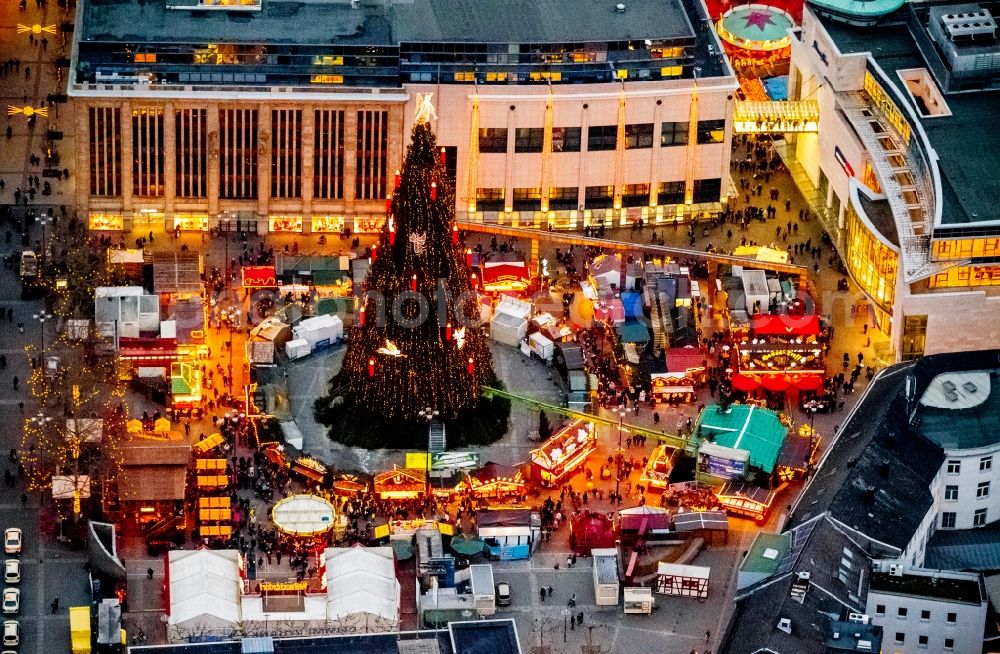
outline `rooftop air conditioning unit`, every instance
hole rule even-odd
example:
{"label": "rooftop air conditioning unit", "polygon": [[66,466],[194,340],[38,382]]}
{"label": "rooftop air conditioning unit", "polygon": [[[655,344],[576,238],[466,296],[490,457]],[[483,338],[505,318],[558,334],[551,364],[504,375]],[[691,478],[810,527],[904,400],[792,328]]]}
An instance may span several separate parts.
{"label": "rooftop air conditioning unit", "polygon": [[893,576],[902,577],[904,573],[904,566],[901,564],[890,564],[889,569],[889,574]]}
{"label": "rooftop air conditioning unit", "polygon": [[860,613],[855,612],[851,612],[848,616],[848,622],[862,624],[870,624],[870,616]]}

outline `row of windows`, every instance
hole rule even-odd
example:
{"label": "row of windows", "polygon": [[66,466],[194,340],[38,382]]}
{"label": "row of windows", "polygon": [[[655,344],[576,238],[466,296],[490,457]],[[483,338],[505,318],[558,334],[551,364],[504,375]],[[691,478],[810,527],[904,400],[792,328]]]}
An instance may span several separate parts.
{"label": "row of windows", "polygon": [[[919,647],[925,648],[929,647],[929,636],[921,634],[917,636],[917,643]],[[906,633],[896,631],[895,636],[894,644],[899,645],[905,644]],[[945,638],[943,641],[943,645],[944,651],[950,651],[954,649],[954,638]]]}
{"label": "row of windows", "polygon": [[[946,466],[946,472],[949,474],[960,474],[961,470],[961,460],[956,460],[948,460]],[[993,457],[990,455],[981,457],[980,456],[979,465],[979,472],[985,472],[992,469],[992,461]]]}
{"label": "row of windows", "polygon": [[[959,497],[959,487],[956,485],[949,485],[945,487],[945,500],[950,501],[958,501]],[[990,482],[988,481],[978,483],[976,494],[977,499],[987,498],[989,496],[990,488]]]}
{"label": "row of windows", "polygon": [[[601,209],[612,208],[614,204],[614,186],[610,185],[586,186],[583,193],[584,209]],[[539,211],[541,204],[541,187],[520,187],[512,189],[512,209],[519,211]],[[721,178],[694,180],[692,202],[697,203],[719,202],[721,193]],[[549,194],[549,209],[578,209],[579,187],[552,187]],[[623,185],[621,191],[621,206],[626,207],[639,207],[649,205],[650,185],[645,183]],[[505,209],[505,188],[477,188],[477,208],[481,211],[501,211]],[[685,202],[685,181],[660,182],[656,202],[661,205],[679,205]]]}
{"label": "row of windows", "polygon": [[[612,151],[618,148],[618,125],[596,125],[588,127],[587,146],[589,151]],[[654,123],[624,125],[624,149],[646,149],[654,147]],[[515,128],[514,133],[514,152],[519,153],[539,153],[543,151],[544,128]],[[552,128],[552,152],[579,152],[582,144],[581,127]],[[480,128],[479,149],[481,153],[506,153],[508,145],[508,128]],[[660,146],[688,145],[690,126],[689,122],[663,122],[660,131]],[[725,138],[725,119],[700,121],[697,125],[697,144],[723,143]]]}
{"label": "row of windows", "polygon": [[[942,512],[941,517],[941,529],[952,529],[956,528],[957,512]],[[973,527],[979,527],[987,524],[988,508],[975,509],[973,517]]]}
{"label": "row of windows", "polygon": [[[897,619],[904,620],[908,618],[908,607],[898,607],[896,615]],[[957,622],[957,612],[948,612],[946,616],[946,621],[948,625],[955,625]],[[931,611],[927,609],[921,610],[920,619],[923,622],[930,622],[932,614]],[[884,617],[886,613],[886,606],[882,604],[877,604],[875,612],[877,617]]]}

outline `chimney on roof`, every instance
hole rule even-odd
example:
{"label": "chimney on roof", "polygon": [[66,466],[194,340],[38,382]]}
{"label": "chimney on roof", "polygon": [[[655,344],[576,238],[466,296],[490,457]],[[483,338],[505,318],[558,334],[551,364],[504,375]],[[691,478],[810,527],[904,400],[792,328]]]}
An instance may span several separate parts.
{"label": "chimney on roof", "polygon": [[876,490],[874,486],[868,486],[866,490],[864,495],[864,499],[865,503],[870,505],[874,504],[875,498],[875,490]]}
{"label": "chimney on roof", "polygon": [[881,479],[886,479],[886,481],[889,477],[890,469],[890,463],[889,459],[884,459],[881,465],[880,472]]}
{"label": "chimney on roof", "polygon": [[792,624],[790,618],[781,618],[778,623],[777,628],[781,631],[787,634],[791,635],[792,631],[791,632]]}

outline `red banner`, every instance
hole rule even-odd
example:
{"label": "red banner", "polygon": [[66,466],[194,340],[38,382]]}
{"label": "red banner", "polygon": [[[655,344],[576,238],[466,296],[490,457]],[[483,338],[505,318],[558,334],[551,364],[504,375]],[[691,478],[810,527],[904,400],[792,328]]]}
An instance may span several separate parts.
{"label": "red banner", "polygon": [[242,283],[244,287],[255,288],[273,288],[277,286],[276,281],[276,272],[274,266],[242,266]]}

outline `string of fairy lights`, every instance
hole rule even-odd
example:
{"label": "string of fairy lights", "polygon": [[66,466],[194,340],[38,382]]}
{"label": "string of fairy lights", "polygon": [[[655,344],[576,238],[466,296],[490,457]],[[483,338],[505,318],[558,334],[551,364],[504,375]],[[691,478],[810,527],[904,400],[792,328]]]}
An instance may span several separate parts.
{"label": "string of fairy lights", "polygon": [[402,169],[394,178],[393,192],[386,204],[387,217],[372,256],[365,290],[379,293],[379,299],[366,295],[357,314],[344,366],[353,402],[390,419],[412,420],[427,406],[439,411],[442,417],[452,418],[462,409],[477,404],[481,386],[493,382],[492,358],[484,335],[478,327],[479,307],[465,253],[459,246],[454,220],[454,187],[446,175],[444,156],[428,123],[416,123]]}

